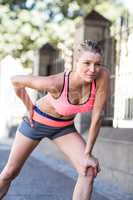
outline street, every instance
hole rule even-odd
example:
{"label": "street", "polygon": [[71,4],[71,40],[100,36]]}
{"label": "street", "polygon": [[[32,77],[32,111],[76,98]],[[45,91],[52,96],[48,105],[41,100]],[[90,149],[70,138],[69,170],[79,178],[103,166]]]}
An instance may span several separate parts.
{"label": "street", "polygon": [[[75,183],[74,179],[73,179],[68,176],[67,176],[62,172],[57,171],[57,170],[52,168],[44,163],[40,158],[38,160],[37,158],[39,154],[35,151],[29,158],[26,162],[19,175],[13,182],[6,197],[5,196],[4,200],[71,200],[72,198],[72,194],[74,187]],[[7,145],[3,145],[2,143],[0,150],[0,156],[1,160],[0,165],[0,169],[1,171],[4,166],[8,158],[9,152],[10,147]],[[94,192],[92,200],[97,200],[108,200],[107,199],[100,195]],[[50,159],[46,156],[45,161],[47,161]],[[53,160],[53,165],[56,164]]]}

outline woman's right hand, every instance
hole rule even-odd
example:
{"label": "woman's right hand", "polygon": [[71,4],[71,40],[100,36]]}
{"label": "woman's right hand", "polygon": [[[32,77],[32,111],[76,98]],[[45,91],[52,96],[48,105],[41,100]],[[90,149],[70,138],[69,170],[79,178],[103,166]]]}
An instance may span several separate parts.
{"label": "woman's right hand", "polygon": [[34,105],[33,104],[29,106],[27,110],[28,112],[28,117],[31,127],[34,127],[33,121],[32,117],[33,118],[34,109]]}

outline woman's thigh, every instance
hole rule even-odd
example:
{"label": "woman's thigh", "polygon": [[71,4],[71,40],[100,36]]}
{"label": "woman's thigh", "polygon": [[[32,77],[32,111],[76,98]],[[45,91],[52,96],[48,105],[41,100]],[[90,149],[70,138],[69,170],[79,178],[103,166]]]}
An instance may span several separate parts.
{"label": "woman's thigh", "polygon": [[28,157],[33,150],[39,143],[41,141],[31,139],[25,136],[18,131],[17,130],[14,140],[10,153],[6,167],[7,166],[17,166],[15,167],[20,168]]}
{"label": "woman's thigh", "polygon": [[73,165],[77,170],[79,172],[84,159],[84,154],[86,143],[85,141],[79,133],[75,132],[72,133],[68,134],[67,134],[63,136],[57,138],[53,140],[53,141],[65,155],[69,158]]}

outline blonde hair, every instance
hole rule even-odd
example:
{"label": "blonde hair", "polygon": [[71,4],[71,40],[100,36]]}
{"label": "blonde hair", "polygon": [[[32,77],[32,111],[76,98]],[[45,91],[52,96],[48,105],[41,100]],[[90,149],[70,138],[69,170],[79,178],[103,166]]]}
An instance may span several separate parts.
{"label": "blonde hair", "polygon": [[80,52],[84,50],[85,51],[91,51],[89,52],[99,53],[102,57],[103,53],[103,50],[101,45],[100,42],[99,42],[92,40],[86,40],[80,44],[78,48],[78,52]]}

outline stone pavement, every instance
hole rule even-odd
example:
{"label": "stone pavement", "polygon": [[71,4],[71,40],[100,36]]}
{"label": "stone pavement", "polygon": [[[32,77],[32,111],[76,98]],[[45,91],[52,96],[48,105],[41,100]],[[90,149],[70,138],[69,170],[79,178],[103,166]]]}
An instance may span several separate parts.
{"label": "stone pavement", "polygon": [[[11,186],[7,196],[2,200],[71,200],[72,198],[72,192],[74,188],[75,182],[75,180],[68,176],[62,171],[60,171],[63,167],[66,171],[70,171],[68,165],[65,169],[64,163],[60,165],[56,162],[56,159],[51,161],[49,155],[48,157],[48,153],[43,159],[43,154],[41,154],[39,149],[36,149],[28,159],[25,164],[19,175],[14,181]],[[3,143],[4,144],[0,144],[0,171],[1,171],[5,164],[7,160],[9,154],[10,146]],[[94,191],[93,195],[92,200],[108,200],[108,199]],[[54,166],[56,168],[54,168],[50,166]],[[61,168],[57,170],[57,167]]]}
{"label": "stone pavement", "polygon": [[[7,196],[4,200],[32,200],[30,199],[37,200],[35,199],[42,200],[71,200],[72,196],[72,192],[74,187],[77,176],[76,172],[69,163],[67,159],[63,153],[59,151],[56,145],[54,145],[49,139],[43,139],[39,145],[33,152],[31,156],[27,161],[24,166],[21,172],[19,177],[14,181]],[[133,196],[123,193],[119,190],[119,186],[115,187],[108,183],[103,181],[99,181],[98,176],[95,181],[94,187],[94,191],[92,200],[133,200]],[[128,135],[128,139],[132,141],[132,130],[128,129],[128,131],[123,129],[119,129],[107,128],[104,127],[102,130],[102,136],[106,138],[108,134],[111,139],[118,137],[117,139],[121,138],[125,141],[125,130]],[[4,165],[8,156],[8,151],[7,151],[12,143],[12,139],[3,141],[0,145],[0,156],[1,160],[0,165],[0,170]],[[86,139],[87,135],[85,134],[82,136]]]}
{"label": "stone pavement", "polygon": [[[67,163],[68,161],[64,154],[61,153],[63,152],[60,152],[56,145],[54,145],[50,140],[44,139],[40,144],[37,149],[38,150],[45,156],[39,158],[42,159],[49,157],[49,161],[47,161],[47,164],[51,164],[53,168],[52,161],[54,159],[55,159],[57,164],[53,167],[56,168],[57,165],[58,166],[58,170],[66,174],[74,179],[76,178],[75,171],[72,170],[71,166],[67,166],[69,165],[66,163],[64,164],[65,160]],[[102,180],[101,182],[100,176],[98,176],[95,181],[94,187],[96,192],[97,192],[103,195],[109,199],[112,200],[133,200],[133,194],[124,192],[120,186],[121,185],[115,184],[115,185],[108,181]],[[116,140],[123,140],[123,142],[127,140],[125,140],[125,133],[127,134],[127,138],[126,139],[132,141],[133,135],[133,129],[115,129],[110,127],[108,128],[103,127],[101,130],[100,136],[106,138],[106,137]],[[86,141],[87,136],[86,132],[83,136],[85,139]]]}

